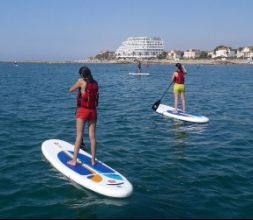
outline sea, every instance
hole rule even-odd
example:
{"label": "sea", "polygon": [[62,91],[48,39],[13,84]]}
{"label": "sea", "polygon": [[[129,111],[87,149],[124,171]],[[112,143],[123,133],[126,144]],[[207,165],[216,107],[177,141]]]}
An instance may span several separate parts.
{"label": "sea", "polygon": [[[17,218],[21,219],[42,218],[83,218],[101,219],[106,218],[116,219],[195,218],[253,218],[253,65],[185,65],[187,70],[186,83],[187,112],[208,117],[210,121],[204,124],[197,124],[175,120],[158,114],[152,110],[152,105],[160,99],[170,84],[172,74],[175,70],[175,65],[143,65],[143,71],[151,74],[147,76],[132,76],[128,73],[136,71],[136,65],[130,64],[50,64],[0,63],[0,218]],[[84,65],[88,66],[100,87],[100,102],[98,107],[97,138],[97,158],[122,174],[132,183],[134,191],[130,197],[122,199],[109,198],[81,187],[71,181],[53,167],[42,154],[41,146],[44,141],[50,139],[60,139],[74,144],[75,138],[75,125],[76,93],[68,93],[69,88],[79,79],[78,69]],[[172,87],[162,100],[162,104],[173,105],[174,101]],[[86,126],[84,134],[86,143],[90,152],[90,145]]]}

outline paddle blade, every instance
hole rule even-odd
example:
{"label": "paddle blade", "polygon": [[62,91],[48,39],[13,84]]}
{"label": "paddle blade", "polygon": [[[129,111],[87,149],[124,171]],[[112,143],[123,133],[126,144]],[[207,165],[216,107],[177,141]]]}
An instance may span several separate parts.
{"label": "paddle blade", "polygon": [[160,100],[156,102],[155,102],[152,107],[153,110],[156,111],[160,104],[161,100]]}

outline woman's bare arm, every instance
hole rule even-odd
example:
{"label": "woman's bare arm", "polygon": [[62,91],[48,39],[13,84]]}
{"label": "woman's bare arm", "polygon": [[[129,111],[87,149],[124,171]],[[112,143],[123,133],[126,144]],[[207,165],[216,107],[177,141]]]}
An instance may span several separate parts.
{"label": "woman's bare arm", "polygon": [[81,88],[81,80],[79,79],[69,90],[69,92],[73,92],[77,90],[79,88]]}
{"label": "woman's bare arm", "polygon": [[171,82],[172,80],[173,82],[176,76],[177,72],[174,72],[172,76]]}
{"label": "woman's bare arm", "polygon": [[183,70],[184,74],[187,74],[187,71],[184,65],[182,65]]}

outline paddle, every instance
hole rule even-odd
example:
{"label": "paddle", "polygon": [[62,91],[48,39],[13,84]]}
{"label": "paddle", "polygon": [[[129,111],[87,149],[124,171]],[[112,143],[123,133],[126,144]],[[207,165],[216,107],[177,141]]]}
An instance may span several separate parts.
{"label": "paddle", "polygon": [[175,81],[172,81],[169,86],[164,93],[160,99],[161,100],[156,101],[153,105],[152,108],[155,112],[159,106],[161,101],[164,97],[171,86],[174,82]]}

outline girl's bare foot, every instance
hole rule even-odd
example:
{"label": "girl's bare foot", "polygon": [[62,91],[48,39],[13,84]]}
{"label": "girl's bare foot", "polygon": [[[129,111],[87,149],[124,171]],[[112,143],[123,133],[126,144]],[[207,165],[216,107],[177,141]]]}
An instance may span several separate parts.
{"label": "girl's bare foot", "polygon": [[66,163],[71,166],[76,166],[77,161],[73,160],[71,160]]}
{"label": "girl's bare foot", "polygon": [[93,161],[92,159],[92,166],[95,166],[96,165],[96,161]]}

